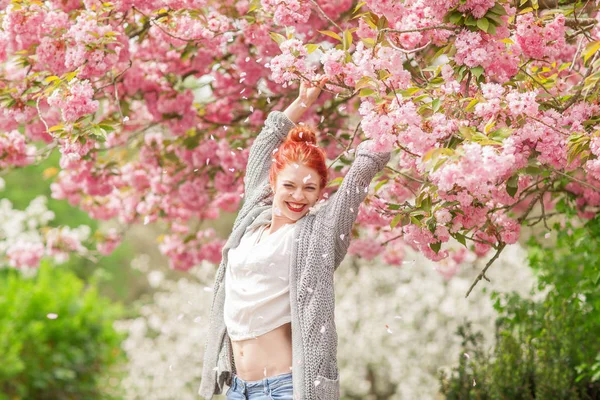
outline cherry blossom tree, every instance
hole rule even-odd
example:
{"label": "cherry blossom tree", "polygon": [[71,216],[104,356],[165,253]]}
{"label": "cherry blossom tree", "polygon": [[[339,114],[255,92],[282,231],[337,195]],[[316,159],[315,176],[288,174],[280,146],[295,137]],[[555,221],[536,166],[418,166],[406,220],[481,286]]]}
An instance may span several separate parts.
{"label": "cherry blossom tree", "polygon": [[492,256],[469,290],[480,280],[505,247],[518,241],[522,226],[544,222],[552,216],[592,218],[600,205],[600,145],[598,111],[600,30],[597,3],[562,0],[453,0],[445,1],[253,0],[249,1],[179,0],[116,0],[109,3],[91,0],[0,0],[0,167],[3,172],[45,159],[53,150],[62,155],[52,188],[53,196],[78,206],[99,220],[117,219],[123,232],[110,236],[114,246],[129,224],[163,222],[169,227],[159,239],[161,251],[170,258],[172,268],[186,270],[202,261],[219,262],[224,241],[203,223],[237,209],[243,196],[243,176],[251,144],[269,110],[282,110],[296,94],[297,82],[329,77],[324,95],[306,114],[304,123],[315,126],[329,158],[332,180],[325,197],[336,190],[352,162],[353,147],[364,138],[373,139],[375,151],[393,151],[392,161],[375,179],[359,214],[352,252],[367,258],[381,255],[390,265],[401,265],[404,246],[409,246],[435,261],[447,259],[458,265],[470,251],[479,257]]}

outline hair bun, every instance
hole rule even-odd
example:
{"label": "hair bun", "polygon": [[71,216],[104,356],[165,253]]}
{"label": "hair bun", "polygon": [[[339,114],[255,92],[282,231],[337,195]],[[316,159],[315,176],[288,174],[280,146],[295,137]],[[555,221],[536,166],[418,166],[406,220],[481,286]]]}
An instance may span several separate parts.
{"label": "hair bun", "polygon": [[296,142],[307,142],[316,145],[317,143],[317,137],[315,132],[311,129],[305,126],[296,126],[290,130],[287,136],[286,140]]}

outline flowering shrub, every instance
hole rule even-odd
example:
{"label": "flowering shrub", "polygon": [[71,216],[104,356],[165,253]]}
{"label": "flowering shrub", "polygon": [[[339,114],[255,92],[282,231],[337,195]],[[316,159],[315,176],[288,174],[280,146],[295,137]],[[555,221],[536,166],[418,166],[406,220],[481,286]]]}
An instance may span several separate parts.
{"label": "flowering shrub", "polygon": [[43,257],[48,257],[55,263],[63,263],[68,260],[71,254],[88,255],[88,249],[82,243],[89,239],[90,229],[86,224],[73,229],[68,227],[49,227],[49,222],[54,219],[54,213],[46,208],[47,198],[38,195],[29,205],[26,209],[22,211],[13,209],[11,202],[7,199],[0,199],[0,264],[4,267],[12,267],[22,269],[27,274],[36,272],[31,268],[36,268]]}
{"label": "flowering shrub", "polygon": [[5,399],[118,399],[123,397],[111,395],[105,385],[105,381],[118,382],[118,377],[112,368],[124,362],[124,352],[119,348],[123,335],[116,332],[112,325],[115,319],[124,316],[121,308],[98,296],[96,285],[86,285],[71,272],[43,261],[34,279],[27,278],[13,269],[0,270],[0,346],[0,398]]}
{"label": "flowering shrub", "polygon": [[[529,263],[540,279],[533,290],[538,300],[524,298],[516,293],[493,293],[494,307],[497,312],[497,332],[493,348],[488,352],[489,342],[485,343],[469,329],[462,329],[463,343],[459,365],[441,378],[442,390],[447,399],[486,399],[490,398],[535,399],[565,398],[582,399],[596,399],[600,394],[600,345],[597,338],[600,333],[600,298],[597,293],[600,276],[598,261],[600,242],[600,218],[597,217],[578,227],[569,224],[563,228],[558,224],[553,226],[556,237],[555,243],[544,243],[534,238],[530,239]],[[471,356],[467,358],[461,356],[466,350]]]}
{"label": "flowering shrub", "polygon": [[[461,342],[451,333],[466,319],[474,321],[475,326],[485,332],[488,339],[493,337],[493,304],[482,292],[476,292],[465,301],[464,293],[469,284],[467,271],[463,271],[450,280],[445,280],[436,270],[441,267],[417,254],[407,254],[401,268],[391,268],[381,261],[365,262],[348,257],[339,269],[336,278],[336,321],[338,337],[338,357],[343,395],[353,398],[434,398],[437,388],[438,369],[451,367]],[[214,270],[208,261],[190,270],[190,276],[176,281],[167,279],[162,272],[149,269],[149,257],[140,257],[132,264],[146,273],[150,285],[158,290],[150,301],[141,307],[141,315],[137,318],[119,321],[115,326],[129,335],[122,345],[129,359],[123,383],[128,398],[167,399],[196,399],[201,376],[201,362],[208,325],[209,311]],[[530,269],[526,267],[524,251],[518,245],[508,249],[498,261],[499,266],[489,274],[497,290],[515,290],[525,296],[533,281]]]}
{"label": "flowering shrub", "polygon": [[[318,105],[307,114],[306,122],[318,125],[333,168],[334,182],[326,191],[333,192],[351,162],[351,150],[361,137],[372,138],[375,151],[395,151],[393,161],[375,180],[360,225],[372,231],[374,242],[396,241],[420,251],[430,260],[452,259],[456,241],[478,256],[501,252],[519,237],[522,224],[543,221],[561,198],[577,208],[579,218],[593,218],[600,204],[600,153],[598,149],[598,79],[600,36],[597,3],[566,1],[509,2],[504,0],[432,1],[367,1],[356,4],[347,0],[155,1],[122,0],[111,2],[22,0],[2,3],[0,39],[0,159],[4,169],[38,161],[56,147],[62,154],[61,169],[53,186],[53,196],[76,205],[98,219],[115,219],[122,224],[165,222],[171,236],[161,249],[173,259],[171,267],[187,270],[223,244],[223,240],[203,231],[199,222],[218,218],[221,212],[234,210],[243,192],[243,174],[252,140],[269,110],[283,108],[295,94],[288,86],[325,73],[330,80]],[[399,250],[388,258],[399,261]],[[30,151],[32,141],[40,151]],[[382,254],[386,246],[373,247]]]}

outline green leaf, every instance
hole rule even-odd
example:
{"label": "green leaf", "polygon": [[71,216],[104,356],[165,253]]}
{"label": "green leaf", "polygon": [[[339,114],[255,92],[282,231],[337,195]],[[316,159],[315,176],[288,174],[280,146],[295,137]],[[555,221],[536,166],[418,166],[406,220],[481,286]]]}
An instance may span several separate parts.
{"label": "green leaf", "polygon": [[440,107],[440,100],[441,99],[437,98],[432,101],[432,110],[434,113],[438,111]]}
{"label": "green leaf", "polygon": [[465,111],[470,112],[479,101],[479,100],[475,98],[471,100],[467,106],[466,108],[465,106]]}
{"label": "green leaf", "polygon": [[470,13],[465,20],[465,25],[468,26],[477,26],[477,21]]}
{"label": "green leaf", "polygon": [[269,32],[269,36],[279,45],[286,40],[285,36],[275,32]]}
{"label": "green leaf", "polygon": [[64,129],[64,124],[60,124],[49,128],[49,132],[53,132],[58,131]]}
{"label": "green leaf", "polygon": [[307,53],[310,54],[317,50],[320,46],[316,44],[308,43],[310,44],[305,44],[306,50],[307,48]]}
{"label": "green leaf", "polygon": [[429,244],[429,247],[437,254],[441,248],[441,241],[437,241],[439,242],[436,242]]}
{"label": "green leaf", "polygon": [[588,59],[594,55],[600,48],[600,41],[596,41],[589,43],[586,47],[583,52],[584,63],[586,63]]}
{"label": "green leaf", "polygon": [[491,12],[497,15],[503,16],[508,14],[507,13],[505,9],[501,4],[497,3],[487,12]]}
{"label": "green leaf", "polygon": [[330,181],[327,185],[327,187],[340,185],[343,181],[343,177],[338,177]]}
{"label": "green leaf", "polygon": [[390,180],[387,179],[385,179],[378,182],[374,189],[374,192],[377,193],[380,188],[386,183]]}
{"label": "green leaf", "polygon": [[477,20],[477,27],[487,33],[490,25],[488,19],[484,17]]}
{"label": "green leaf", "polygon": [[483,73],[484,72],[484,68],[481,66],[476,66],[478,67],[471,68],[471,72],[476,79],[480,77]]}
{"label": "green leaf", "polygon": [[342,42],[342,38],[336,33],[332,31],[328,30],[323,30],[325,31],[318,31],[318,32],[330,37],[331,37]]}
{"label": "green leaf", "polygon": [[352,34],[350,30],[345,30],[344,32],[343,45],[345,50],[348,50],[351,46],[353,42],[353,38]]}
{"label": "green leaf", "polygon": [[599,282],[600,284],[600,271],[594,279],[593,283],[596,287],[597,286]]}
{"label": "green leaf", "polygon": [[449,15],[448,20],[451,23],[455,25],[460,25],[463,19],[463,15],[462,13],[458,11],[455,11]]}
{"label": "green leaf", "polygon": [[366,1],[364,1],[359,3],[358,3],[356,7],[354,8],[353,13],[354,14],[361,8],[366,4]]}
{"label": "green leaf", "polygon": [[361,88],[359,95],[360,97],[364,97],[369,96],[375,93],[375,90],[374,90],[370,88],[363,88],[362,90]]}
{"label": "green leaf", "polygon": [[396,214],[390,223],[390,226],[392,229],[396,227],[401,220],[403,216],[403,214]]}
{"label": "green leaf", "polygon": [[509,178],[506,184],[506,190],[509,195],[514,198],[514,197],[518,190],[518,184],[519,176],[516,174]]}
{"label": "green leaf", "polygon": [[459,233],[456,233],[455,236],[454,236],[457,241],[464,246],[467,247],[466,242],[465,236]]}

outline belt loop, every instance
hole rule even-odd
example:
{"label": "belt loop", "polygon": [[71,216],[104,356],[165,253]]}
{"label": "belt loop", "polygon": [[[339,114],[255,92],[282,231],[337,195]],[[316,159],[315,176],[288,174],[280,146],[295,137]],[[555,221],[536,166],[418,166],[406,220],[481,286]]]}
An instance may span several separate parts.
{"label": "belt loop", "polygon": [[237,387],[237,383],[236,382],[237,378],[234,374],[231,381],[231,385],[232,391],[235,391]]}
{"label": "belt loop", "polygon": [[264,393],[267,394],[269,393],[269,385],[268,378],[266,377],[262,379],[264,380],[263,381]]}

